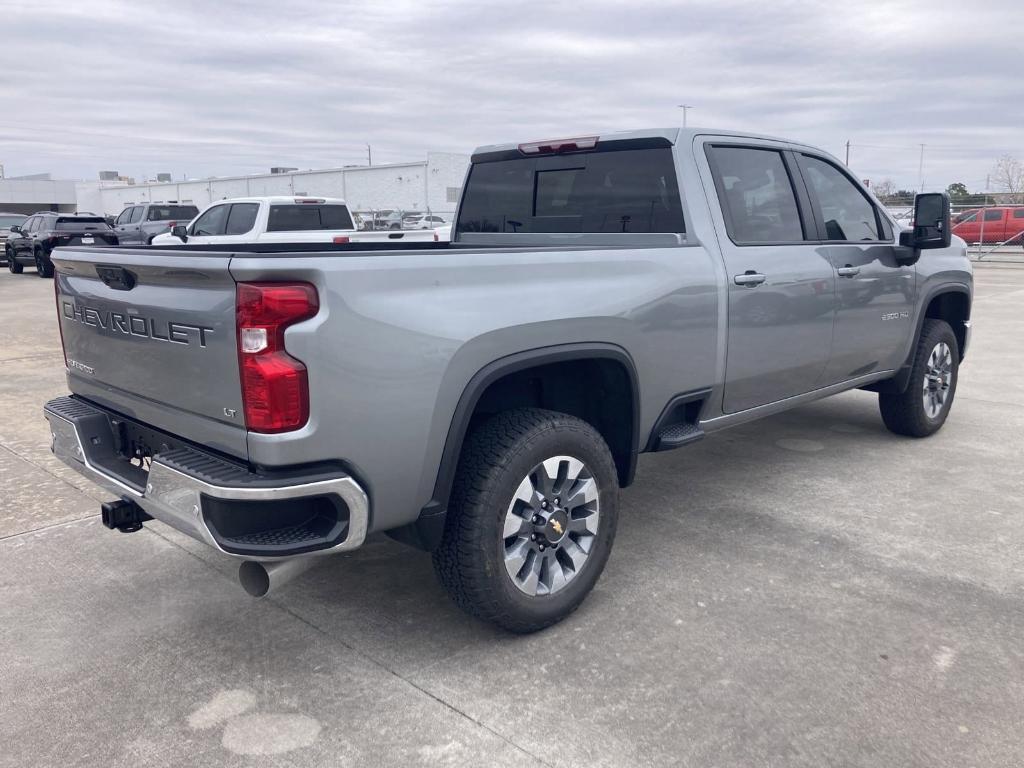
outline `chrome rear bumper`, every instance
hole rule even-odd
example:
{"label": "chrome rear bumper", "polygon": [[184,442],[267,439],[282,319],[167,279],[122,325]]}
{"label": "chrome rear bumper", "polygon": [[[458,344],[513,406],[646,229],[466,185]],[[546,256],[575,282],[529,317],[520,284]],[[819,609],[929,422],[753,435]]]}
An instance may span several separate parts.
{"label": "chrome rear bumper", "polygon": [[[118,497],[133,501],[148,514],[191,537],[232,556],[253,560],[273,560],[300,555],[320,555],[356,549],[364,542],[368,525],[368,498],[358,483],[346,474],[324,477],[322,473],[303,479],[292,474],[277,485],[272,476],[251,474],[243,467],[197,451],[178,449],[153,455],[147,476],[123,460],[111,459],[114,440],[109,433],[109,413],[79,399],[66,397],[48,402],[43,411],[50,425],[52,451],[58,459]],[[229,514],[246,515],[254,502],[281,502],[275,508],[302,507],[303,502],[324,499],[347,513],[347,525],[340,527],[333,538],[312,544],[309,536],[278,529],[255,532],[261,542],[255,551],[238,551],[234,540],[218,534],[208,518],[213,508],[229,508]],[[116,470],[119,462],[134,472],[134,478]],[[189,455],[196,456],[191,463],[202,467],[190,471]],[[231,503],[237,503],[238,512],[230,512]],[[266,541],[284,543],[267,545]]]}

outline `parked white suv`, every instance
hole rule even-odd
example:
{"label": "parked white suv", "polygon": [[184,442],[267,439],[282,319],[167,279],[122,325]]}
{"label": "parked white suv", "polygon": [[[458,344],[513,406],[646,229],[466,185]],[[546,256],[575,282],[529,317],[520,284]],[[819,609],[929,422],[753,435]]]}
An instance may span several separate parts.
{"label": "parked white suv", "polygon": [[[358,231],[345,201],[337,198],[289,197],[280,196],[227,199],[212,203],[187,225],[175,226],[171,232],[153,238],[152,245],[182,245],[268,243],[331,243],[362,242],[386,239],[414,239],[402,233],[374,233]],[[433,238],[412,236],[424,240]]]}

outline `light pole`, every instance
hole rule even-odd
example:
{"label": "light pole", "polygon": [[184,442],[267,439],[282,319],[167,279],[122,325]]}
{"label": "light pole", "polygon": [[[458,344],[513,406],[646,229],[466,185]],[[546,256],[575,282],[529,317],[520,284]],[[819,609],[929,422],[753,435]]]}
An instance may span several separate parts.
{"label": "light pole", "polygon": [[693,105],[684,104],[680,104],[676,106],[678,106],[683,112],[682,127],[685,128],[687,127],[687,122],[688,110],[694,108]]}

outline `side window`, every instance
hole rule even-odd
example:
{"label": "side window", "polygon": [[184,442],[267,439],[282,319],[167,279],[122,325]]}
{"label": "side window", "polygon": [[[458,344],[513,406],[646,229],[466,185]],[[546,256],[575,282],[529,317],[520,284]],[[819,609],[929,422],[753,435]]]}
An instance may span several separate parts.
{"label": "side window", "polygon": [[1001,221],[1003,217],[1003,211],[999,209],[989,209],[984,212],[984,221]]}
{"label": "side window", "polygon": [[29,217],[23,225],[23,233],[28,234],[34,231],[36,217]]}
{"label": "side window", "polygon": [[830,163],[810,155],[802,155],[802,164],[806,179],[816,195],[822,214],[828,240],[867,241],[880,240],[875,207],[856,185],[841,171]]}
{"label": "side window", "polygon": [[720,203],[724,211],[729,237],[738,244],[776,243],[800,241],[805,239],[793,185],[780,152],[775,150],[743,147],[715,146],[710,149],[713,170]]}
{"label": "side window", "polygon": [[1024,208],[1018,208],[1013,210],[1013,218],[1018,219],[1024,219]]}
{"label": "side window", "polygon": [[240,203],[232,205],[227,220],[225,234],[232,235],[237,235],[244,234],[252,230],[255,224],[259,207],[259,203]]}
{"label": "side window", "polygon": [[194,223],[192,235],[200,236],[219,235],[224,234],[229,205],[218,205],[209,209]]}
{"label": "side window", "polygon": [[132,209],[131,219],[130,217],[129,223],[138,223],[142,219],[143,213],[145,209],[144,206],[137,206]]}
{"label": "side window", "polygon": [[880,213],[879,218],[882,229],[881,235],[883,240],[889,241],[894,239],[894,233],[889,219],[884,215]]}
{"label": "side window", "polygon": [[115,225],[122,225],[128,223],[132,212],[132,208],[125,208],[115,221]]}

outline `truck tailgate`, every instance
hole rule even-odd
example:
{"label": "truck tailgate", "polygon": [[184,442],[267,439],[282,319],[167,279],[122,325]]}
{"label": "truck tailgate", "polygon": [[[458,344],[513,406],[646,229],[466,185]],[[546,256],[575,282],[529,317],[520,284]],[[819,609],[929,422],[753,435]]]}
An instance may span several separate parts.
{"label": "truck tailgate", "polygon": [[136,251],[128,249],[68,249],[56,249],[53,254],[57,307],[68,370],[68,384],[72,392],[145,423],[239,457],[247,456],[235,326],[235,283],[229,272],[230,254]]}

